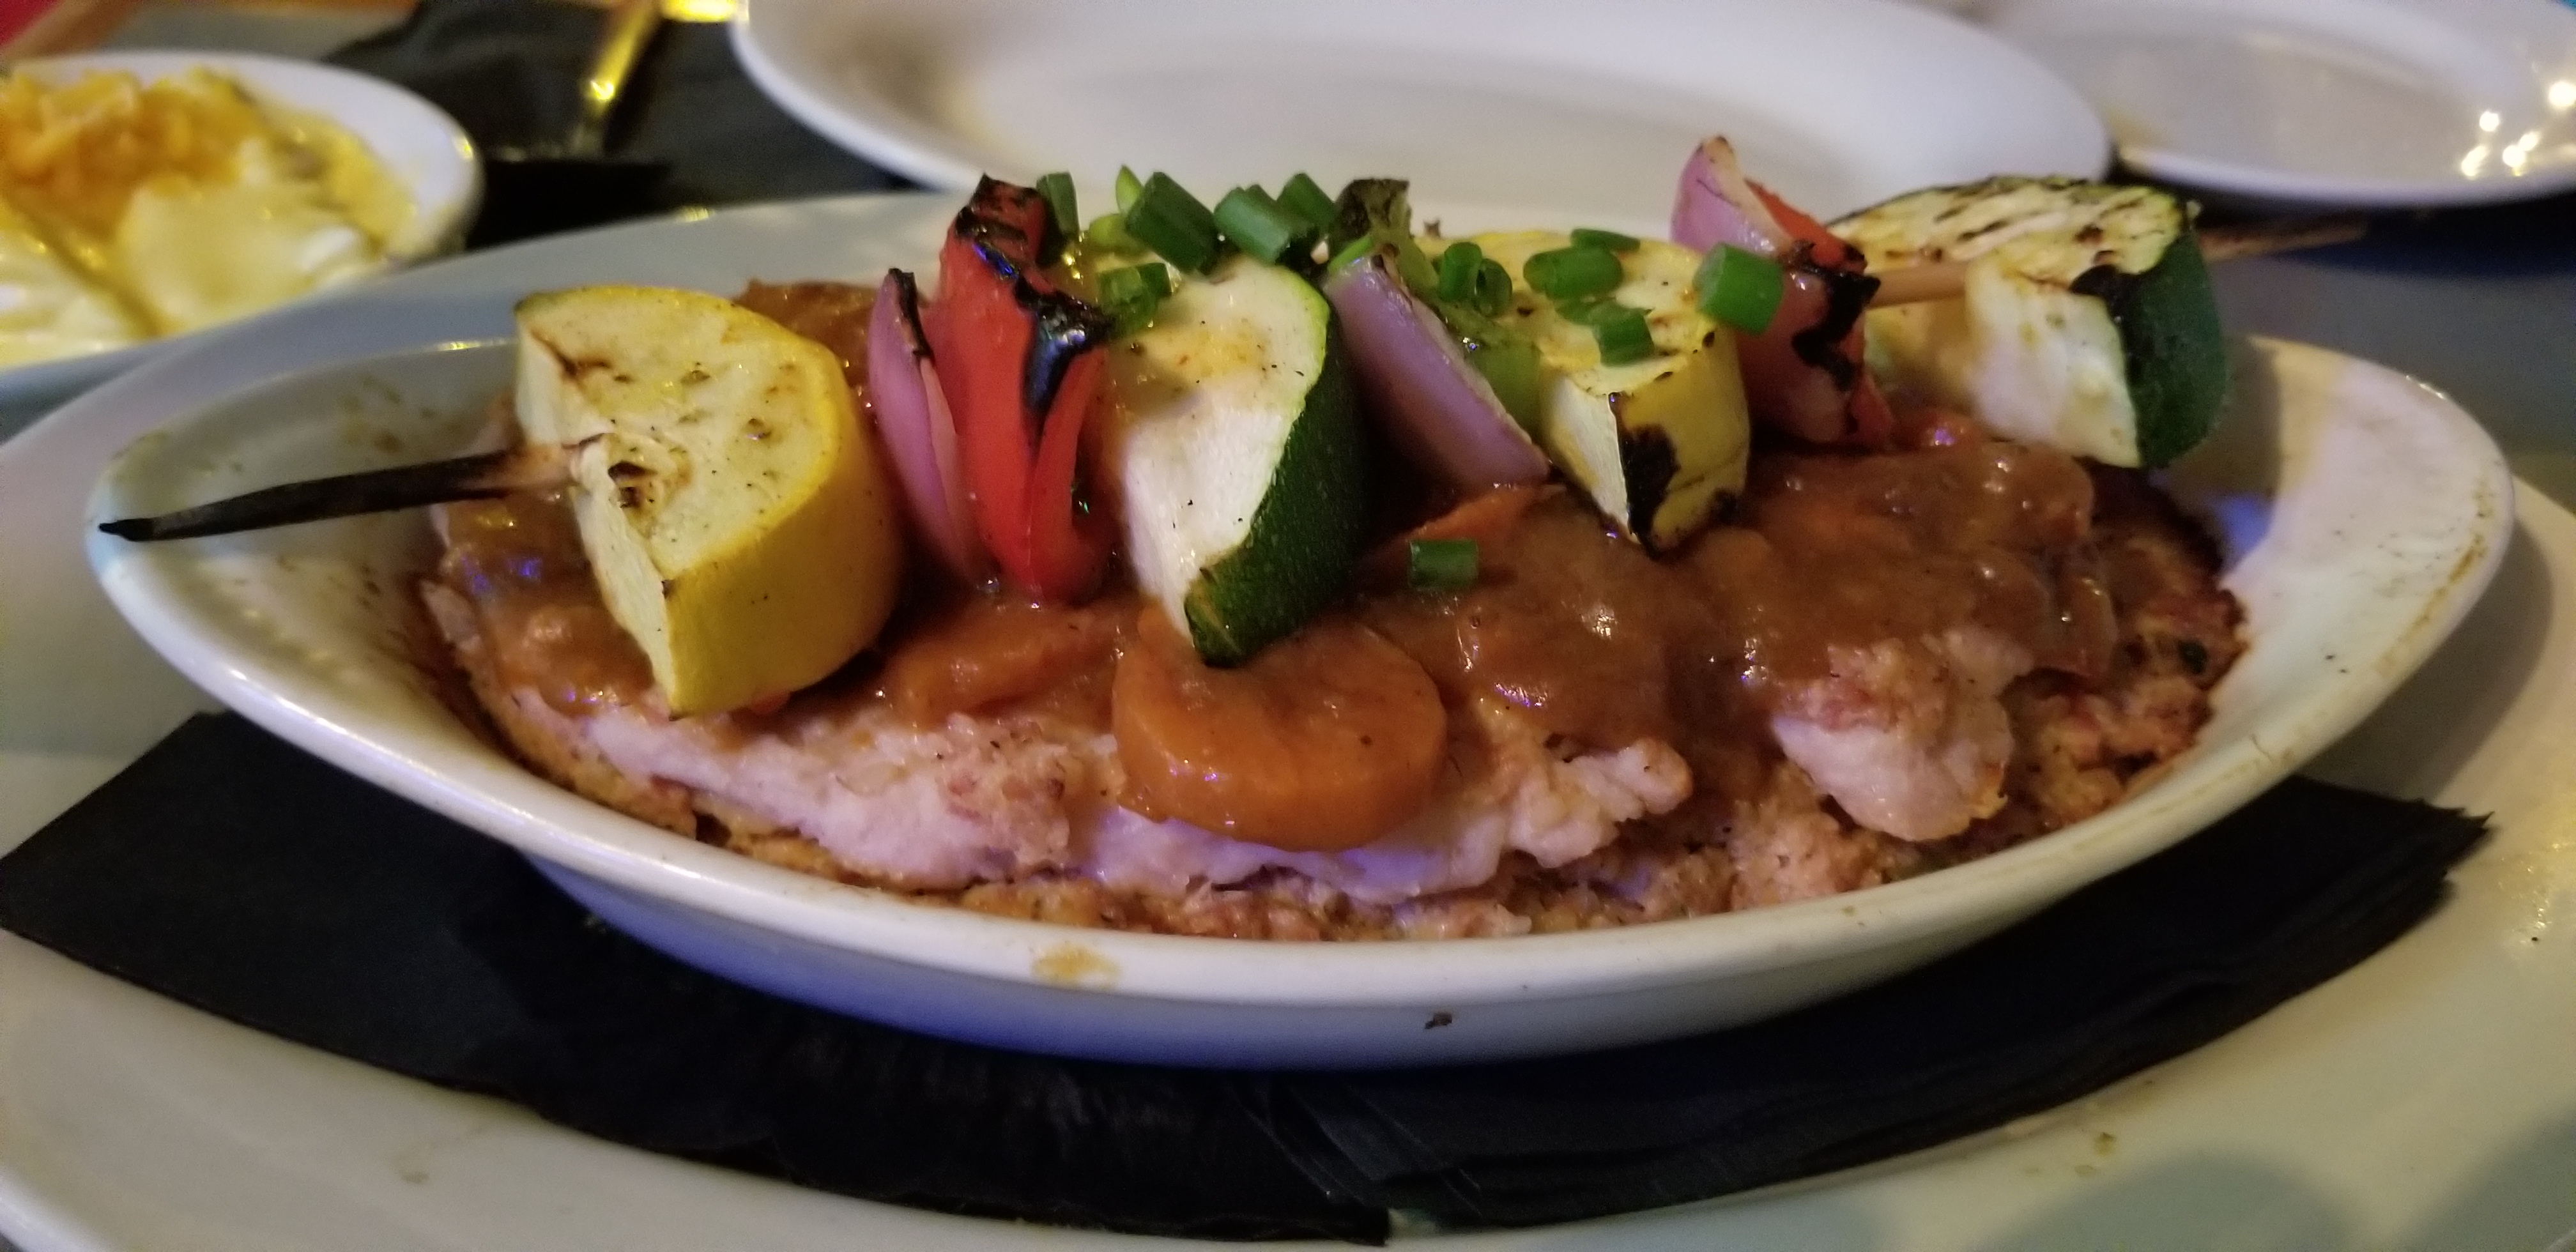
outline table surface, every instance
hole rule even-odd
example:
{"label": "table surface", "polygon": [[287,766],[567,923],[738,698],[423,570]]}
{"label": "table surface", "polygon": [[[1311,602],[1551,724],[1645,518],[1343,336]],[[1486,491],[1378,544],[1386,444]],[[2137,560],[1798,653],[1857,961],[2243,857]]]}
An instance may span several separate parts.
{"label": "table surface", "polygon": [[[2524,483],[2576,508],[2576,196],[2529,204],[2378,219],[2364,241],[2312,253],[2237,261],[2217,268],[2216,280],[2224,318],[2235,331],[2311,342],[2387,364],[2448,393],[2493,431]],[[248,49],[311,57],[400,19],[401,0],[247,4],[176,0],[137,4],[123,0],[112,22],[93,22],[82,41],[109,45]],[[0,440],[39,417],[39,413],[0,413]]]}
{"label": "table surface", "polygon": [[2521,205],[2379,220],[2370,239],[2316,253],[2251,259],[2215,267],[2224,318],[2236,330],[2312,342],[2389,365],[2447,392],[2492,431],[2523,480],[2564,504],[2576,505],[2576,196]]}

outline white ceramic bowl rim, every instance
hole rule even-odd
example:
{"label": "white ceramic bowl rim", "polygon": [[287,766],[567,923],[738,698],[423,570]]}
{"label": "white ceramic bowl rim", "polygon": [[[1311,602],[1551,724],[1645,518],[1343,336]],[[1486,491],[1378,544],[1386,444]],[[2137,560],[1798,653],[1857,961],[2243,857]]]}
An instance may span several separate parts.
{"label": "white ceramic bowl rim", "polygon": [[[187,619],[172,562],[127,558],[132,551],[94,535],[90,552],[111,595],[152,645],[220,699],[311,750],[572,871],[757,928],[915,965],[1014,983],[1032,983],[1035,957],[1071,945],[1116,968],[1115,995],[1201,1002],[1325,1005],[1409,1004],[1428,992],[1457,1003],[1542,999],[1687,983],[1717,973],[1781,968],[1957,927],[1975,917],[2015,915],[2180,839],[2233,808],[2353,725],[2426,656],[2468,609],[2501,558],[2511,520],[2510,479],[2494,446],[2474,420],[2419,382],[2317,349],[2265,342],[2259,354],[2369,388],[2404,416],[2416,445],[2457,448],[2455,474],[2482,494],[2442,543],[2439,582],[2356,681],[2320,681],[2266,706],[2260,736],[2203,744],[2175,775],[2096,818],[1986,859],[1881,887],[1791,905],[1594,932],[1508,938],[1348,944],[1268,943],[1087,930],[920,905],[767,866],[616,815],[542,781],[486,748],[467,754],[375,740],[298,695],[299,674],[210,646],[208,624]],[[203,402],[168,397],[171,381],[239,339],[156,365],[119,388],[120,398],[160,393],[179,422]],[[320,307],[249,333],[314,332],[317,344],[334,338],[320,323],[339,312]],[[842,202],[902,231],[915,212],[906,204]],[[121,514],[113,470],[91,505],[93,517]],[[475,324],[506,323],[506,303],[477,296]],[[747,225],[810,211],[792,206],[745,212]]]}
{"label": "white ceramic bowl rim", "polygon": [[[2282,755],[2303,756],[2358,722],[2385,692],[2379,685],[2321,685],[2279,716],[2286,739],[2224,743],[2195,765],[2193,787],[2149,789],[2103,815],[1985,859],[1889,885],[1793,904],[1608,930],[1556,935],[1389,943],[1289,944],[1088,930],[916,904],[803,876],[690,842],[631,819],[608,815],[494,757],[500,776],[459,774],[447,763],[372,741],[276,695],[275,675],[189,663],[188,644],[167,622],[137,618],[145,636],[226,702],[308,744],[333,739],[340,762],[381,783],[428,777],[461,801],[452,811],[528,852],[590,875],[758,926],[940,968],[1013,980],[1027,980],[1032,954],[1072,943],[1116,967],[1120,994],[1225,1002],[1352,1004],[1411,1000],[1433,985],[1461,1003],[1563,992],[1569,986],[1604,992],[1798,963],[1956,925],[1963,911],[2006,913],[2033,905],[2161,848],[2222,815],[2275,780]],[[2471,552],[2456,576],[2462,591],[2438,603],[2390,658],[2388,687],[2412,670],[2468,608],[2503,547],[2489,542]]]}
{"label": "white ceramic bowl rim", "polygon": [[[1519,26],[1487,24],[1471,0],[1424,0],[1393,8],[1333,0],[1308,8],[1190,5],[1184,0],[1131,0],[1086,8],[1074,22],[1105,40],[1178,58],[1196,47],[1293,46],[1337,25],[1374,27],[1375,38],[1394,50],[1470,49],[1529,78],[1584,74],[1692,98],[1708,111],[1698,131],[1740,125],[1739,146],[1777,127],[1800,133],[1843,170],[1826,181],[1848,197],[1796,186],[1797,171],[1769,175],[1774,185],[1828,218],[1932,182],[1963,182],[2000,173],[2096,175],[2110,163],[2110,135],[2076,90],[2019,49],[1953,17],[1892,0],[1809,0],[1789,7],[1760,0],[1634,1],[1534,14]],[[930,186],[965,190],[984,174],[1027,180],[1068,161],[1085,187],[1140,150],[1199,152],[1206,134],[1197,115],[1139,96],[1116,107],[1118,151],[1063,154],[1063,116],[1087,123],[1099,101],[1054,116],[1014,113],[977,98],[974,78],[1026,50],[982,33],[1064,18],[1049,6],[999,0],[768,0],[746,8],[732,30],[734,52],[752,81],[785,111],[832,142]],[[1420,196],[1599,213],[1525,161],[1511,176],[1526,194],[1449,181],[1481,163],[1443,159],[1455,146],[1418,152],[1408,174]],[[1349,142],[1294,156],[1349,173],[1379,172],[1393,143],[1354,114]],[[1820,76],[1752,50],[1806,41],[1834,47],[1842,72]],[[1213,177],[1179,154],[1171,171],[1186,182]],[[1654,190],[1668,195],[1670,175],[1656,168]],[[1659,217],[1659,201],[1636,223]]]}
{"label": "white ceramic bowl rim", "polygon": [[[2148,175],[2224,197],[2286,207],[2446,207],[2535,199],[2576,187],[2576,141],[2562,92],[2576,72],[2576,12],[2564,4],[2503,0],[1987,0],[1984,21],[2093,93],[2098,108],[2122,120],[2121,161]],[[2320,136],[2285,102],[2317,95],[2309,76],[2326,65],[2448,98],[2459,146],[2452,159],[2470,159],[2472,146],[2490,159],[2449,170],[2416,167],[2414,144],[2393,144],[2365,123]],[[2243,60],[2212,74],[2260,73],[2262,81],[2239,109],[2201,112],[2185,102],[2208,98],[2209,89],[2192,78],[2184,50],[2152,51],[2144,64],[2106,71],[2100,48],[2153,49],[2157,40],[2185,32]],[[2292,160],[2294,147],[2343,149],[2347,163],[2358,153],[2406,150],[2407,160],[2330,170]],[[2232,152],[2211,143],[2213,125],[2267,144]],[[2528,130],[2529,164],[2501,160],[2507,137]],[[2090,55],[2051,49],[2072,37],[2098,50]]]}

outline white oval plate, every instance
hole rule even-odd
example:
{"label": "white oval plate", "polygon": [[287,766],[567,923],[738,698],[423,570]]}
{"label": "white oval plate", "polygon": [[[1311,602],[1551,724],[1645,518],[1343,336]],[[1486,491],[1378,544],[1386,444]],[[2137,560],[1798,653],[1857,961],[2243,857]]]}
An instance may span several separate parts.
{"label": "white oval plate", "polygon": [[1030,0],[752,0],[733,35],[744,68],[784,109],[838,144],[933,187],[965,189],[982,173],[1025,181],[1057,168],[1103,182],[1121,165],[1169,171],[1208,200],[1238,183],[1272,186],[1301,168],[1331,190],[1355,175],[1404,175],[1428,198],[1539,209],[1658,234],[1684,158],[1703,135],[1725,131],[1767,183],[1825,220],[1917,187],[2004,173],[2098,175],[2109,157],[2103,129],[2076,94],[2018,52],[1945,16],[1872,0],[1642,0],[1500,9],[1466,0],[1324,0],[1295,4],[1122,0],[1066,5]]}
{"label": "white oval plate", "polygon": [[[2253,646],[2220,691],[2203,741],[2154,786],[2093,821],[1974,864],[1847,896],[1729,915],[1583,934],[1416,944],[1266,944],[1078,930],[923,906],[758,864],[625,818],[538,780],[460,725],[415,667],[403,591],[423,563],[419,517],[364,519],[199,543],[135,546],[93,535],[90,550],[106,591],[156,649],[218,698],[323,757],[519,847],[606,918],[689,961],[802,1000],[937,1033],[1047,1051],[1204,1064],[1365,1065],[1535,1054],[1661,1037],[1742,1021],[1813,1001],[1939,955],[2187,834],[2274,782],[2356,722],[2421,660],[2474,600],[2501,554],[2512,498],[2501,456],[2474,421],[2428,389],[2390,372],[2316,349],[2268,343],[2243,354],[2240,409],[2171,477],[2178,496],[2225,522],[2231,587],[2245,603]],[[151,513],[278,482],[454,450],[507,373],[498,351],[405,349],[498,334],[515,299],[550,279],[494,260],[454,301],[352,300],[286,315],[65,410],[153,410],[158,425],[102,478],[93,518]],[[831,202],[732,215],[746,233],[762,224],[830,251],[708,281],[707,268],[639,258],[615,276],[731,290],[745,277],[862,276],[891,261],[918,261],[954,206],[945,196]],[[271,380],[240,389],[245,357]]]}
{"label": "white oval plate", "polygon": [[2576,10],[2554,0],[1985,0],[1979,10],[1997,33],[2022,46],[2082,88],[2107,120],[2125,163],[2156,178],[2261,202],[2319,207],[2432,207],[2531,198],[2576,188]]}
{"label": "white oval plate", "polygon": [[[480,198],[480,169],[471,141],[451,118],[422,98],[380,79],[316,63],[248,54],[111,51],[18,62],[11,70],[53,79],[94,71],[124,71],[150,82],[201,67],[229,76],[265,98],[329,119],[359,138],[409,192],[415,210],[398,235],[386,242],[384,268],[393,269],[456,249],[469,225]],[[0,369],[0,408],[20,408],[91,387],[206,331],[200,330],[118,349]]]}
{"label": "white oval plate", "polygon": [[[2519,532],[2491,594],[2427,668],[2315,768],[2335,780],[2493,815],[2495,835],[2454,874],[2452,900],[2387,951],[2213,1044],[2055,1113],[1923,1154],[1786,1188],[1559,1230],[1464,1236],[1441,1243],[1460,1252],[1798,1247],[1957,1252],[2070,1247],[2541,1247],[2576,1221],[2563,1181],[2575,1166],[2576,880],[2576,518],[2534,492],[2519,494]],[[186,1248],[215,1252],[367,1248],[446,1252],[694,1252],[711,1247],[1135,1250],[1178,1244],[941,1216],[857,1202],[603,1144],[492,1101],[439,1090],[228,1024],[0,934],[0,1232],[32,1252]],[[120,445],[195,405],[273,374],[414,343],[356,324],[303,341],[146,367],[0,445],[0,708],[0,851],[4,853],[207,701],[136,638],[98,591],[83,557],[84,507],[91,485]],[[494,292],[624,277],[719,288],[746,275],[853,274],[887,261],[856,243],[884,230],[890,206],[854,200],[623,227],[428,267],[336,302],[354,318],[471,339],[504,333]]]}

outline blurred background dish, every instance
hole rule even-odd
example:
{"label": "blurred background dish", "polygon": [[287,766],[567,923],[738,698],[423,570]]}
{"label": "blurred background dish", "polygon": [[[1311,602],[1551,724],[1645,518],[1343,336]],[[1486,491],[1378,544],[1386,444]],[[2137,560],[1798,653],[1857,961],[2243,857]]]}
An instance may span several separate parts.
{"label": "blurred background dish", "polygon": [[2376,207],[2453,206],[2532,198],[2576,188],[2576,8],[2550,0],[1979,0],[1963,10],[2080,86],[2106,120],[2125,164],[2151,177],[2265,205]]}
{"label": "blurred background dish", "polygon": [[1658,230],[1673,187],[1672,155],[1722,131],[1785,197],[1829,218],[1913,188],[2004,173],[2098,175],[2109,157],[2105,131],[2075,92],[2021,53],[1945,16],[1881,1],[1657,0],[1516,9],[1507,22],[1464,0],[1390,6],[1343,0],[1296,5],[1204,5],[1162,0],[1059,6],[1008,0],[760,0],[733,29],[744,70],[790,114],[852,151],[936,188],[965,189],[982,173],[1025,181],[1054,168],[1101,180],[1123,163],[1207,188],[1277,179],[1302,168],[1324,185],[1401,170],[1424,198],[1508,206]]}
{"label": "blurred background dish", "polygon": [[[0,330],[20,342],[0,354],[0,406],[21,407],[69,394],[130,368],[178,339],[300,296],[454,250],[479,198],[480,178],[472,144],[445,114],[397,86],[329,67],[252,55],[111,52],[21,61],[0,107],[23,128],[48,115],[45,97],[71,90],[114,117],[90,144],[99,151],[42,169],[14,160],[8,203],[14,221],[0,279],[49,315]],[[157,147],[148,161],[122,163],[104,154],[110,145],[137,138]],[[226,136],[214,146],[189,138],[192,128]],[[62,137],[25,135],[19,147],[29,150]],[[230,94],[236,86],[256,103],[246,109]]]}

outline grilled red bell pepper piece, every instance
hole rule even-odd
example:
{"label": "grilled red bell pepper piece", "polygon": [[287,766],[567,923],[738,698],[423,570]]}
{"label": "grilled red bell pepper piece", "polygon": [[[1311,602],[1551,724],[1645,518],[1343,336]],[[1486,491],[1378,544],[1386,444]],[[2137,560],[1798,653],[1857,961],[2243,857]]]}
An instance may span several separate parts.
{"label": "grilled red bell pepper piece", "polygon": [[938,301],[923,319],[953,412],[977,528],[1008,580],[1045,600],[1077,600],[1096,588],[1110,544],[1106,519],[1085,509],[1077,497],[1081,438],[1102,378],[1100,351],[1114,326],[1106,313],[1060,290],[1043,274],[1041,258],[1050,254],[1051,211],[1039,192],[987,178],[955,219],[942,251]]}
{"label": "grilled red bell pepper piece", "polygon": [[1893,438],[1893,420],[1886,403],[1865,369],[1861,318],[1878,282],[1864,273],[1865,258],[1822,225],[1742,174],[1730,143],[1714,136],[1694,151],[1683,173],[1671,224],[1674,241],[1700,250],[1727,243],[1780,262],[1788,284],[1777,315],[1762,334],[1737,334],[1748,403],[1759,420],[1809,441],[1883,447]]}
{"label": "grilled red bell pepper piece", "polygon": [[1859,283],[1867,262],[1862,256],[1813,217],[1786,203],[1762,184],[1748,179],[1748,184],[1781,227],[1805,249],[1803,260],[1826,278],[1830,293],[1826,318],[1791,337],[1793,351],[1801,361],[1826,373],[1845,394],[1850,425],[1844,439],[1866,447],[1889,447],[1895,433],[1891,409],[1865,367],[1864,331],[1860,320],[1876,287],[1875,280]]}

